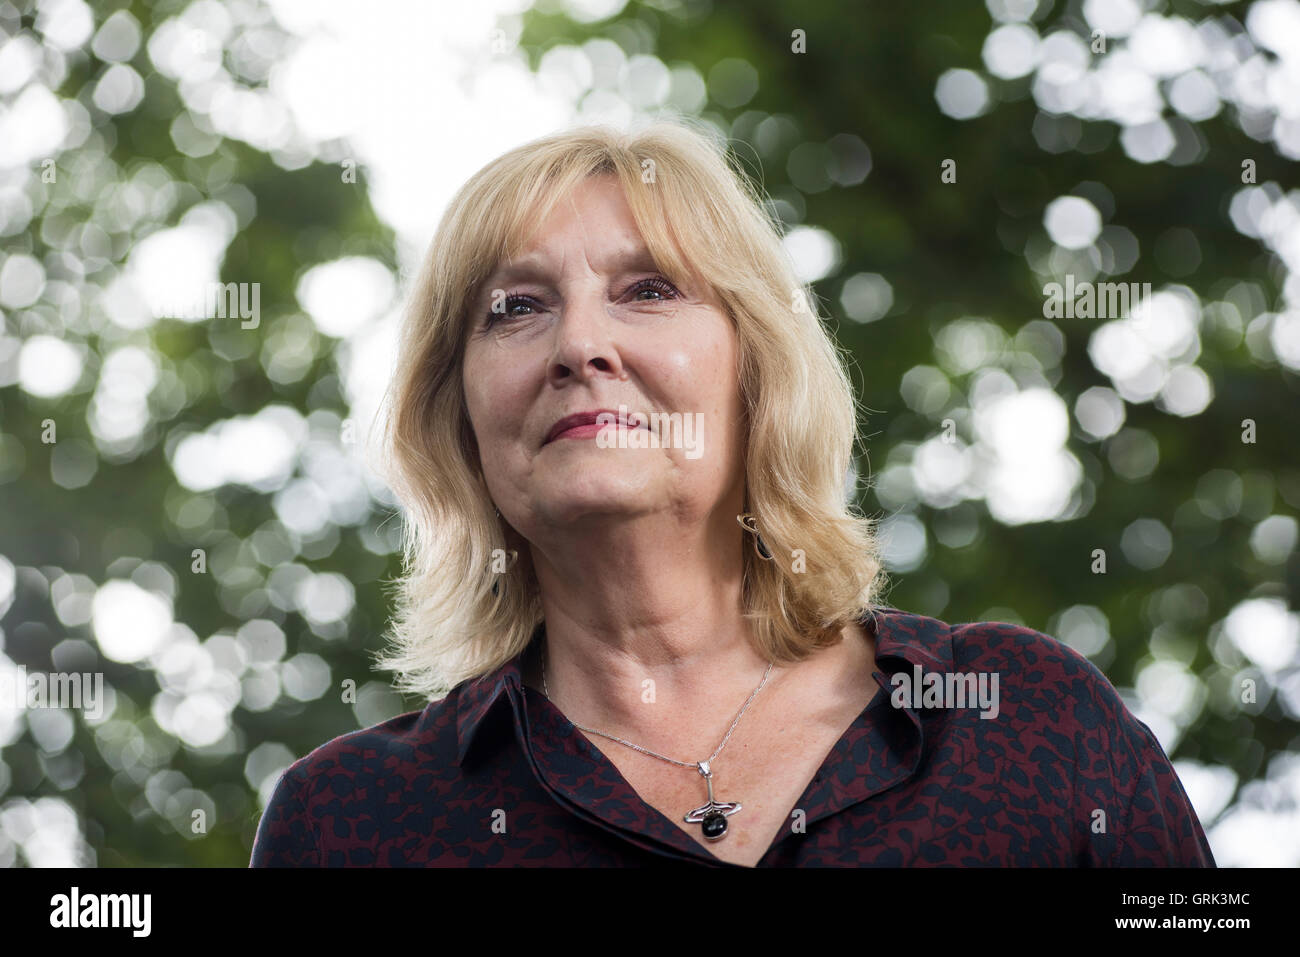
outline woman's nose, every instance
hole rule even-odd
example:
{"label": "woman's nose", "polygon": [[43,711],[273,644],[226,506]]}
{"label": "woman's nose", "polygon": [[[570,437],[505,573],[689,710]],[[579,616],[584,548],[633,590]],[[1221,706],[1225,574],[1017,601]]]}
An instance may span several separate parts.
{"label": "woman's nose", "polygon": [[553,383],[572,378],[585,379],[596,375],[619,376],[622,371],[621,359],[615,342],[616,326],[602,295],[584,294],[567,298],[562,304],[559,318],[553,326],[554,344],[548,368],[548,377]]}

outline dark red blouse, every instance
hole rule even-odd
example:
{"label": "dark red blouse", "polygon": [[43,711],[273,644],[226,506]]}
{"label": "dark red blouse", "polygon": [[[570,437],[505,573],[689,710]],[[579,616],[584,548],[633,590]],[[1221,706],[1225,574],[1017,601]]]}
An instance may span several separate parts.
{"label": "dark red blouse", "polygon": [[[1151,730],[1129,712],[1111,684],[1085,657],[1052,637],[1016,625],[988,622],[953,625],[885,606],[861,619],[876,642],[878,694],[840,738],[758,866],[1216,866],[1210,848],[1181,783]],[[677,863],[731,868],[641,799],[612,764],[543,696],[521,682],[521,661],[539,642],[490,675],[460,685],[423,709],[333,739],[290,766],[279,781],[258,828],[250,866],[639,866]],[[921,693],[935,682],[980,674],[997,677],[997,710]]]}

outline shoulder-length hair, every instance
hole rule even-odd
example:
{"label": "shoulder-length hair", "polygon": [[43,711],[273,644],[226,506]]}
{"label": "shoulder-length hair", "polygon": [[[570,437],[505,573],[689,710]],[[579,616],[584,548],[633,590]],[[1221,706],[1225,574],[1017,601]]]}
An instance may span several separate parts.
{"label": "shoulder-length hair", "polygon": [[[855,512],[857,405],[849,378],[807,287],[800,283],[782,243],[780,223],[712,128],[684,119],[659,119],[630,132],[588,125],[540,138],[509,151],[474,174],[452,199],[439,224],[402,318],[395,374],[384,401],[381,470],[407,513],[396,609],[378,666],[396,673],[398,690],[437,699],[462,681],[490,673],[526,648],[544,616],[527,542],[498,515],[483,479],[477,447],[467,414],[461,373],[465,340],[474,320],[468,307],[499,263],[518,254],[555,204],[589,176],[617,176],[643,239],[661,272],[671,281],[697,276],[713,288],[733,322],[738,338],[740,389],[746,424],[746,504],[774,560],[758,557],[750,534],[735,526],[736,546],[744,549],[743,608],[759,652],[772,660],[795,662],[838,640],[844,626],[871,610],[884,579],[871,520]],[[501,559],[510,548],[519,556],[503,573]]]}

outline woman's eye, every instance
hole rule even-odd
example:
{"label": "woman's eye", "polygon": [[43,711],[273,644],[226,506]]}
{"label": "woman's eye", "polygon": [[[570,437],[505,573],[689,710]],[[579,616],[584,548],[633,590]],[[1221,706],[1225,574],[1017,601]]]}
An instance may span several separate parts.
{"label": "woman's eye", "polygon": [[521,306],[532,308],[531,301],[525,297],[517,296],[507,296],[502,300],[501,309],[489,309],[486,318],[486,325],[490,327],[502,319],[507,319],[517,316],[513,310]]}
{"label": "woman's eye", "polygon": [[[634,301],[649,302],[676,298],[679,294],[672,284],[660,277],[654,277],[637,281],[629,291]],[[528,313],[518,313],[514,311],[522,306],[532,311],[537,303],[530,297],[518,295],[509,295],[500,301],[500,308],[489,309],[485,319],[485,327],[490,328],[500,321],[517,318]],[[646,293],[655,293],[657,298],[640,298]]]}
{"label": "woman's eye", "polygon": [[[677,293],[673,286],[662,278],[656,277],[649,279],[642,280],[635,284],[632,291],[634,298],[639,296],[644,292],[655,292],[664,298],[675,297]],[[657,301],[652,299],[642,299],[638,301]]]}

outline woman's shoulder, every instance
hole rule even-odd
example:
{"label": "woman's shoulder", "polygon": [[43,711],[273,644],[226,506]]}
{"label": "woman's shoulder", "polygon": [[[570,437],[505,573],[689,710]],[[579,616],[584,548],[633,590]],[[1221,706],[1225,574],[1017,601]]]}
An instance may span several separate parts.
{"label": "woman's shoulder", "polygon": [[431,702],[423,709],[400,714],[370,726],[343,733],[318,746],[289,766],[283,776],[294,786],[302,800],[324,791],[343,793],[376,781],[382,777],[403,777],[405,769],[411,769],[448,750],[454,755],[456,727],[455,692],[447,696]]}
{"label": "woman's shoulder", "polygon": [[291,764],[278,778],[259,821],[250,866],[318,866],[325,862],[320,821],[331,817],[335,822],[335,839],[340,826],[351,834],[351,822],[379,820],[388,794],[419,784],[429,767],[452,767],[451,760],[436,760],[441,756],[455,757],[456,701],[454,694],[430,703],[422,710],[403,713],[373,725],[336,736]]}
{"label": "woman's shoulder", "polygon": [[1112,865],[1214,866],[1214,858],[1191,803],[1165,751],[1151,729],[1131,712],[1112,683],[1084,654],[1054,636],[1020,624],[996,621],[948,622],[887,607],[876,616],[877,656],[881,669],[891,671],[895,706],[908,708],[931,752],[930,769],[950,783],[954,767],[971,786],[1003,792],[1022,802],[1037,802],[1076,827],[1078,860]]}
{"label": "woman's shoulder", "polygon": [[997,713],[1006,726],[1073,727],[1085,732],[1099,732],[1110,746],[1127,747],[1136,759],[1156,741],[1150,729],[1130,712],[1114,685],[1086,655],[1055,636],[1022,624],[990,620],[953,623],[892,608],[882,608],[876,613],[877,653],[892,651],[928,672],[939,672],[942,678],[960,684],[961,678],[988,690],[997,698]]}
{"label": "woman's shoulder", "polygon": [[1059,681],[1110,684],[1101,671],[1083,654],[1060,639],[1022,624],[990,620],[954,623],[886,606],[873,611],[877,647],[895,651],[903,657],[934,665],[937,670],[952,669],[997,671],[1003,678],[1021,683]]}

